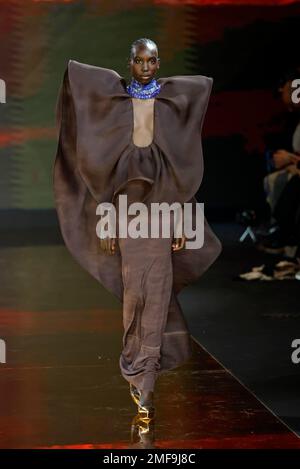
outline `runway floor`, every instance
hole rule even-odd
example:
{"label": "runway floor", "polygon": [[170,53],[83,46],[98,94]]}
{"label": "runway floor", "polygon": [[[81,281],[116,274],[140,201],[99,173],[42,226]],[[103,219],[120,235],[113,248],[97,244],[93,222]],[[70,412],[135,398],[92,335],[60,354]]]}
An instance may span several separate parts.
{"label": "runway floor", "polygon": [[122,330],[121,304],[76,264],[62,244],[45,245],[3,246],[0,250],[0,266],[2,274],[0,309],[0,337],[6,341],[6,363],[0,365],[0,448],[129,448],[133,447],[182,448],[300,448],[300,439],[195,340],[193,358],[185,365],[159,378],[155,393],[156,417],[154,423],[145,429],[136,422],[136,406],[131,399],[127,382],[120,375],[118,361],[121,350]]}

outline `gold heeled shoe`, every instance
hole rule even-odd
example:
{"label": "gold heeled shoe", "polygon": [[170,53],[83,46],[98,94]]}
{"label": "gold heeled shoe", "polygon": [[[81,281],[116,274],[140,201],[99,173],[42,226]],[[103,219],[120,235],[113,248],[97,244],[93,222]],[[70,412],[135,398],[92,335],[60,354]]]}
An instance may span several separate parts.
{"label": "gold heeled shoe", "polygon": [[146,422],[151,420],[154,418],[155,412],[155,407],[152,405],[143,405],[140,403],[141,393],[137,387],[130,383],[130,393],[133,400],[138,407],[138,415],[141,420]]}
{"label": "gold heeled shoe", "polygon": [[153,421],[145,421],[140,419],[139,415],[136,415],[133,419],[131,425],[131,443],[133,448],[155,448],[154,444],[154,425]]}
{"label": "gold heeled shoe", "polygon": [[146,422],[154,419],[155,415],[155,407],[153,406],[144,405],[138,404],[138,415],[141,420]]}
{"label": "gold heeled shoe", "polygon": [[141,394],[139,390],[134,385],[130,383],[130,393],[133,400],[135,404],[139,405],[140,404],[140,400]]}

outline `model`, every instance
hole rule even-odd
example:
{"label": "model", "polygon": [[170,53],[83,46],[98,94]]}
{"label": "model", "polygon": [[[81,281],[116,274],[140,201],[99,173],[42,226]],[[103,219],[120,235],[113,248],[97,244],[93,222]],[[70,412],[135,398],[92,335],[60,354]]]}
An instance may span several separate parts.
{"label": "model", "polygon": [[191,356],[191,337],[177,297],[182,288],[198,279],[218,257],[222,249],[221,244],[204,217],[204,245],[198,249],[186,249],[186,236],[174,238],[174,225],[170,236],[157,238],[109,237],[100,240],[95,230],[100,217],[96,213],[97,206],[104,202],[111,202],[118,212],[119,197],[126,194],[128,203],[143,202],[148,207],[154,202],[179,203],[183,207],[188,201],[195,209],[196,203],[195,195],[203,177],[203,160],[201,138],[202,127],[214,79],[201,75],[187,76],[183,75],[156,79],[155,75],[160,66],[157,46],[151,39],[141,38],[132,43],[128,63],[131,73],[130,84],[114,70],[69,60],[59,94],[57,105],[57,120],[59,139],[53,174],[55,201],[62,234],[67,247],[78,262],[107,289],[123,303],[123,348],[120,358],[120,369],[123,377],[128,381],[131,395],[142,417],[150,418],[154,416],[154,387],[157,376],[186,362]]}

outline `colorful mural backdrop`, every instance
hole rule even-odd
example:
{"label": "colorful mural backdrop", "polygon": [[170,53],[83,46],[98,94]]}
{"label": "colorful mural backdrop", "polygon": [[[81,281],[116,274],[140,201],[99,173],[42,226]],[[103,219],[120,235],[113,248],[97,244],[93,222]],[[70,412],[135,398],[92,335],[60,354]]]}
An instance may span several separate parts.
{"label": "colorful mural backdrop", "polygon": [[203,74],[214,78],[213,92],[203,131],[205,162],[205,177],[199,194],[212,207],[227,207],[248,205],[255,202],[262,187],[263,160],[268,134],[280,131],[285,110],[275,93],[277,82],[286,69],[299,64],[297,48],[300,25],[300,6],[298,1],[184,1],[120,1],[63,1],[14,0],[0,2],[0,78],[6,83],[6,102],[0,104],[0,208],[50,209],[54,207],[52,187],[52,173],[57,139],[54,115],[57,94],[67,62],[71,59],[114,69],[128,80],[127,59],[131,42],[140,37],[149,37],[158,43],[161,66],[158,76],[189,74]]}

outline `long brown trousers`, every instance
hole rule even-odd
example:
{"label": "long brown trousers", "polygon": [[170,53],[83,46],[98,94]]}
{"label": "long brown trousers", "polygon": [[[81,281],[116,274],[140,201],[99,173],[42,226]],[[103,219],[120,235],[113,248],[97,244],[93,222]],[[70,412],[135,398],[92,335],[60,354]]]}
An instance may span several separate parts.
{"label": "long brown trousers", "polygon": [[[124,288],[123,305],[123,323],[124,327],[123,348],[119,362],[122,376],[128,381],[140,389],[153,391],[157,377],[162,373],[179,365],[187,360],[191,354],[190,334],[179,303],[173,289],[172,245],[173,229],[171,222],[170,236],[166,238],[133,238],[129,236],[125,238],[118,238],[118,244],[122,259],[122,275]],[[127,203],[143,201],[147,188],[145,182],[138,180],[130,182],[120,193],[128,195]],[[133,217],[128,216],[128,223]],[[147,223],[151,217],[147,215]],[[118,195],[116,199],[118,205]],[[165,344],[163,349],[163,339]]]}

